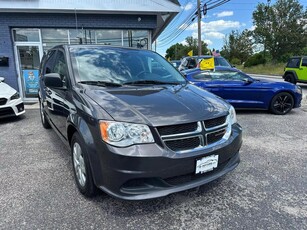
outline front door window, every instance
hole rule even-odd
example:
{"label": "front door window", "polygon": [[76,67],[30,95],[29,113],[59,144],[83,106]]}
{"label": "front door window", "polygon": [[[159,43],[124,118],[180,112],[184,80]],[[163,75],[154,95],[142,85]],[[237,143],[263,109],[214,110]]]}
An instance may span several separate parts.
{"label": "front door window", "polygon": [[38,90],[39,86],[38,81],[39,83],[39,73],[40,59],[39,46],[34,46],[27,45],[23,46],[17,46],[17,56],[18,54],[20,73],[22,86],[23,88],[24,97],[29,98],[37,97]]}

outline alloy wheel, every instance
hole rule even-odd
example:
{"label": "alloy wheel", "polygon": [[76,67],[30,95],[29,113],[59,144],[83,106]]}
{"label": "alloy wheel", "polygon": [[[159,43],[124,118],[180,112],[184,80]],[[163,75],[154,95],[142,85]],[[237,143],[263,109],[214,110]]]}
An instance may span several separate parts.
{"label": "alloy wheel", "polygon": [[86,174],[85,163],[81,147],[79,144],[80,143],[75,142],[73,146],[73,161],[75,173],[77,179],[79,183],[82,187],[84,187],[86,183]]}
{"label": "alloy wheel", "polygon": [[277,97],[273,105],[274,109],[282,114],[285,114],[291,110],[293,106],[293,98],[292,100],[291,96],[285,95],[281,95]]}

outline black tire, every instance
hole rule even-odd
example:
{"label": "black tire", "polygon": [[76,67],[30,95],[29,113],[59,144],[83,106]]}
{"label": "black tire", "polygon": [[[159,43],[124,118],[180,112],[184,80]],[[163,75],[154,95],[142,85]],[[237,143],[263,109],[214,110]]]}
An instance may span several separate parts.
{"label": "black tire", "polygon": [[293,74],[290,73],[285,76],[285,81],[295,84],[297,83],[295,77],[294,78]]}
{"label": "black tire", "polygon": [[50,129],[51,127],[48,120],[47,119],[45,113],[43,109],[43,106],[40,100],[39,101],[40,112],[41,122],[42,124],[45,129]]}
{"label": "black tire", "polygon": [[271,102],[270,107],[270,111],[275,114],[280,115],[284,115],[291,111],[294,105],[294,99],[292,95],[286,92],[281,92],[274,96]]}
{"label": "black tire", "polygon": [[[71,153],[72,157],[73,171],[75,179],[76,184],[79,190],[84,196],[89,197],[93,197],[97,192],[97,188],[94,183],[91,170],[87,152],[85,146],[85,144],[83,140],[77,132],[75,132],[72,137],[71,144]],[[80,156],[78,159],[77,155],[78,153],[74,151],[79,151],[80,149],[81,153],[80,151]],[[78,164],[77,162],[79,162],[79,166]],[[76,149],[81,148],[78,150]]]}

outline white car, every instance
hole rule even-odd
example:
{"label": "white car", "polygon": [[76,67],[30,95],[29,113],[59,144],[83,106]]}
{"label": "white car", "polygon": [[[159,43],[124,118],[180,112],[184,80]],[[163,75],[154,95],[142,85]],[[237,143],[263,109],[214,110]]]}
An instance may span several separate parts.
{"label": "white car", "polygon": [[24,106],[24,104],[18,92],[14,89],[8,85],[4,83],[4,78],[0,76],[0,118],[8,117],[13,116],[18,116],[24,113],[25,113]]}

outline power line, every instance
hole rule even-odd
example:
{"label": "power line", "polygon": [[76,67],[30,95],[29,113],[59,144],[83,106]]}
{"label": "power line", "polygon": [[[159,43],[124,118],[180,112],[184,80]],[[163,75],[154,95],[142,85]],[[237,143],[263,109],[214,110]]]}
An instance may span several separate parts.
{"label": "power line", "polygon": [[[190,14],[179,24],[181,26],[174,28],[174,26],[175,24],[172,25],[171,29],[168,27],[166,28],[167,34],[165,35],[162,34],[162,36],[159,40],[159,46],[163,46],[162,47],[167,45],[173,41],[181,35],[194,21],[197,16],[197,5]],[[207,10],[209,10],[213,9],[230,1],[230,0],[209,0],[204,3],[201,5],[207,4]],[[174,18],[173,21],[177,21],[176,20],[177,17]]]}

